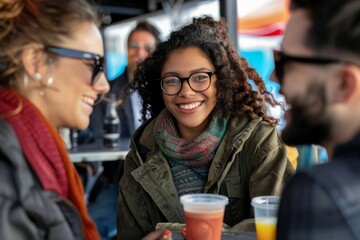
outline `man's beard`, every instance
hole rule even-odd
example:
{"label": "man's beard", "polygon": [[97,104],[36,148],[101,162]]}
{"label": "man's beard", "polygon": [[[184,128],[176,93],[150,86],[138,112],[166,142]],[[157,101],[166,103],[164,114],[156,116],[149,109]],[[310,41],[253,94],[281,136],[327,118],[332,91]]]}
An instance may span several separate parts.
{"label": "man's beard", "polygon": [[282,132],[282,138],[285,143],[291,146],[305,144],[317,144],[321,145],[330,138],[331,134],[332,119],[329,113],[328,106],[329,106],[326,100],[326,94],[324,86],[315,84],[311,84],[305,96],[296,98],[291,104],[291,109],[290,113],[292,116],[291,122],[286,125]]}

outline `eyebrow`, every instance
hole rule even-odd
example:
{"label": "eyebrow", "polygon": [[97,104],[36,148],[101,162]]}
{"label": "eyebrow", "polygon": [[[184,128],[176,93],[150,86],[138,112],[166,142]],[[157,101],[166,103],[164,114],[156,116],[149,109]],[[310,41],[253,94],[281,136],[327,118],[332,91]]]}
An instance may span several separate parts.
{"label": "eyebrow", "polygon": [[[189,72],[189,75],[197,72],[204,72],[202,71],[210,72],[215,71],[210,69],[210,68],[196,68],[198,69],[194,69]],[[167,72],[162,75],[164,76],[179,76],[182,75],[177,72]]]}

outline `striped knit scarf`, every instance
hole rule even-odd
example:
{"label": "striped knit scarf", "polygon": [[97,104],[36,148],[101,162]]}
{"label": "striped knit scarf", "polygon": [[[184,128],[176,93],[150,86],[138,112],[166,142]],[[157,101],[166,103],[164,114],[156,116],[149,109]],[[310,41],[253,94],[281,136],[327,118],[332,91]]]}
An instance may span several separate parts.
{"label": "striped knit scarf", "polygon": [[178,194],[180,196],[190,193],[199,193],[204,191],[204,186],[207,180],[209,169],[217,148],[226,130],[227,121],[213,117],[207,129],[193,141],[179,138],[176,127],[171,114],[167,110],[163,110],[159,115],[154,128],[154,135],[158,145],[168,160],[171,170],[174,182],[177,188]]}

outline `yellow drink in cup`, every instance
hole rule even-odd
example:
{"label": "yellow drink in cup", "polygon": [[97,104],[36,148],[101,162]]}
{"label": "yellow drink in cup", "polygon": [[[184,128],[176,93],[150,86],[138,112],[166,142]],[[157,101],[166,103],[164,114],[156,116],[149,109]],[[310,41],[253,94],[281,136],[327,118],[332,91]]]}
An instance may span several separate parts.
{"label": "yellow drink in cup", "polygon": [[257,240],[276,240],[276,228],[277,218],[271,217],[260,217],[255,220],[256,224],[256,226]]}
{"label": "yellow drink in cup", "polygon": [[256,229],[257,240],[276,240],[276,234],[277,214],[280,201],[280,197],[276,196],[260,196],[252,199],[251,204],[254,208],[255,219]]}

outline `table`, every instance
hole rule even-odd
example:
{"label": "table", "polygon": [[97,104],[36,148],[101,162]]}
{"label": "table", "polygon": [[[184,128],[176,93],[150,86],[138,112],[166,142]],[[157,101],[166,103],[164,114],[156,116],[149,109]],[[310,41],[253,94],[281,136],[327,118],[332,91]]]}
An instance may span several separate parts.
{"label": "table", "polygon": [[[256,233],[254,232],[247,232],[229,233],[224,232],[223,231],[221,240],[256,240]],[[173,231],[172,236],[173,240],[184,240],[184,239],[180,231]]]}
{"label": "table", "polygon": [[97,141],[93,143],[89,144],[81,145],[73,149],[68,150],[70,157],[71,161],[75,163],[78,162],[110,161],[119,160],[124,160],[129,150],[130,142],[130,138],[121,138],[119,142],[119,146],[116,148],[105,148],[101,142]]}

